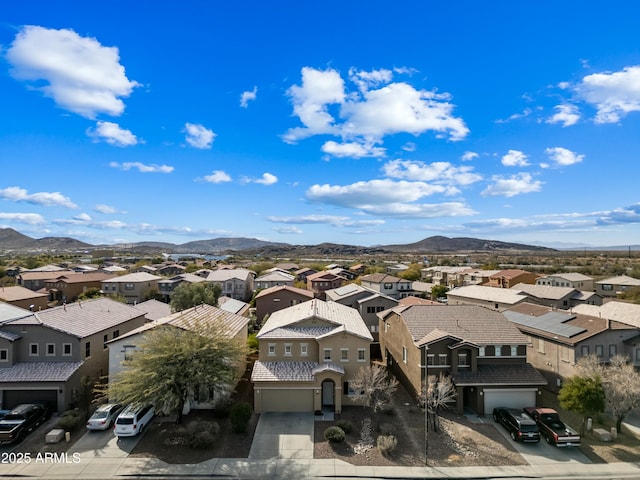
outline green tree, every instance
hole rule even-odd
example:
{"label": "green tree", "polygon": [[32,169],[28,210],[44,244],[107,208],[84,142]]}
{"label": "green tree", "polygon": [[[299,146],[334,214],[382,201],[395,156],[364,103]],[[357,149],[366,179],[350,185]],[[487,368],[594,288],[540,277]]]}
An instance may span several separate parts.
{"label": "green tree", "polygon": [[446,297],[446,292],[448,291],[448,287],[444,285],[434,285],[431,290],[431,296],[432,300],[436,300],[439,298]]}
{"label": "green tree", "polygon": [[370,365],[372,366],[361,367],[350,383],[350,387],[357,393],[355,399],[364,406],[370,408],[375,412],[383,410],[390,406],[392,398],[398,387],[398,382],[395,378],[390,376],[385,368],[379,365]]}
{"label": "green tree", "polygon": [[87,300],[100,297],[104,295],[103,294],[102,291],[98,288],[90,288],[78,295],[78,300]]}
{"label": "green tree", "polygon": [[242,367],[248,352],[245,340],[240,342],[228,336],[223,327],[216,323],[200,321],[181,328],[168,325],[158,327],[146,333],[146,337],[127,364],[127,368],[116,375],[108,385],[100,384],[96,386],[99,397],[122,403],[153,403],[158,413],[167,414],[177,413],[177,423],[181,423],[183,410],[186,403],[194,398],[196,391],[210,391],[229,396],[243,371]]}
{"label": "green tree", "polygon": [[189,283],[184,282],[177,287],[172,293],[170,299],[170,305],[173,312],[178,312],[197,305],[204,304],[208,304],[214,306],[218,306],[218,300],[221,294],[221,287],[217,284],[213,284],[209,282]]}
{"label": "green tree", "polygon": [[421,265],[416,263],[412,263],[407,270],[401,272],[398,276],[406,280],[412,281],[416,281],[420,279],[421,275]]}
{"label": "green tree", "polygon": [[575,376],[571,377],[565,382],[560,391],[558,397],[561,407],[575,413],[581,414],[583,418],[581,428],[581,434],[585,434],[586,428],[587,418],[604,411],[606,398],[604,389],[602,385],[600,376],[596,374],[587,376]]}

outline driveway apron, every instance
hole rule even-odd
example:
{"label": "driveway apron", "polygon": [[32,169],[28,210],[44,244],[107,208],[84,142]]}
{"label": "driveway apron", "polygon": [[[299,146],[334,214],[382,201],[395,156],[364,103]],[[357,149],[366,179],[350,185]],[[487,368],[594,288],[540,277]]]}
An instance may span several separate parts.
{"label": "driveway apron", "polygon": [[314,416],[312,412],[268,412],[260,414],[249,455],[249,459],[267,459],[271,458],[290,459],[313,459]]}

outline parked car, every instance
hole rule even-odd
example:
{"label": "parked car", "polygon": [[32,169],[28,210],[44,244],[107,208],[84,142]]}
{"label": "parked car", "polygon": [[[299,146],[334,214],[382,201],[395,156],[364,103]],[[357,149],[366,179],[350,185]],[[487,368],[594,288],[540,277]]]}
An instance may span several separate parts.
{"label": "parked car", "polygon": [[134,436],[142,432],[146,425],[148,425],[154,416],[155,412],[154,407],[150,404],[141,405],[129,404],[117,417],[114,426],[114,432],[117,437]]}
{"label": "parked car", "polygon": [[580,434],[571,427],[563,422],[560,418],[558,412],[551,408],[537,407],[525,407],[524,411],[534,419],[537,423],[539,428],[547,443],[560,447],[571,446],[579,446],[581,441]]}
{"label": "parked car", "polygon": [[498,407],[493,409],[493,417],[494,421],[502,424],[509,433],[512,440],[524,442],[533,442],[538,443],[540,440],[540,432],[537,423],[526,413],[520,410],[502,407]]}
{"label": "parked car", "polygon": [[5,415],[0,421],[0,444],[8,444],[21,441],[31,432],[43,423],[49,418],[49,411],[47,407],[41,404],[20,404]]}
{"label": "parked car", "polygon": [[123,409],[123,405],[119,404],[104,404],[99,406],[86,423],[86,428],[89,430],[106,430],[112,427],[118,415]]}

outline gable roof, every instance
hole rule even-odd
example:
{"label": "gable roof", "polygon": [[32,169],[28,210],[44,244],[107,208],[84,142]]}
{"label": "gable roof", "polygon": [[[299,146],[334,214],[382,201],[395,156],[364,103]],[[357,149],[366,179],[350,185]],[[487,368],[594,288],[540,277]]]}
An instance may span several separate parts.
{"label": "gable roof", "polygon": [[365,282],[374,283],[392,283],[409,282],[408,280],[402,279],[389,274],[381,273],[375,273],[361,277],[361,281]]}
{"label": "gable roof", "polygon": [[520,269],[507,269],[505,270],[501,270],[494,274],[489,276],[489,278],[507,278],[509,279],[516,278],[521,275],[526,274],[532,274],[538,276],[538,275],[528,271]]}
{"label": "gable roof", "polygon": [[577,272],[569,272],[565,273],[548,274],[540,278],[559,278],[567,280],[572,282],[593,280],[593,278]]}
{"label": "gable roof", "polygon": [[496,288],[478,285],[469,285],[455,288],[447,292],[447,296],[455,296],[465,298],[509,304],[514,304],[514,305],[527,299],[527,295],[521,293],[521,292],[509,289]]}
{"label": "gable roof", "polygon": [[83,362],[79,361],[77,362],[24,362],[18,363],[10,367],[0,368],[0,382],[65,382],[82,366]]}
{"label": "gable roof", "polygon": [[238,279],[244,281],[255,275],[255,272],[245,269],[237,268],[220,268],[220,269],[211,271],[206,278],[208,281],[223,282],[227,280],[234,279]]}
{"label": "gable roof", "polygon": [[640,279],[638,279],[624,275],[617,276],[611,277],[601,280],[594,282],[597,284],[610,284],[614,285],[635,286],[640,286]]}
{"label": "gable roof", "polygon": [[24,287],[20,286],[7,286],[0,288],[0,300],[7,302],[22,300],[33,299],[37,298],[48,297],[48,293],[39,293]]}
{"label": "gable roof", "polygon": [[79,338],[84,338],[119,325],[133,319],[143,316],[143,312],[131,306],[106,298],[98,298],[91,300],[69,304],[41,311],[22,318],[6,322],[4,324],[15,325],[40,325],[75,336]]}
{"label": "gable roof", "polygon": [[609,301],[600,306],[583,304],[573,307],[572,311],[595,317],[614,320],[640,329],[640,305],[616,301]]}
{"label": "gable roof", "polygon": [[146,272],[134,272],[136,273],[127,274],[122,276],[118,276],[103,280],[102,283],[138,283],[159,280],[161,280],[163,277],[150,274]]}
{"label": "gable roof", "polygon": [[255,279],[256,282],[263,281],[294,281],[296,277],[293,275],[279,270],[275,270],[267,273]]}
{"label": "gable roof", "polygon": [[560,300],[569,296],[574,296],[578,294],[578,290],[571,287],[566,287],[543,285],[537,285],[531,284],[519,283],[509,289],[514,291],[518,291],[528,295],[543,299],[556,300]]}
{"label": "gable roof", "polygon": [[317,319],[329,324],[331,330],[322,336],[330,335],[334,332],[343,331],[369,340],[373,339],[364,321],[357,310],[335,302],[327,302],[314,298],[314,299],[274,312],[265,323],[258,333],[256,338],[263,338],[271,332],[284,327],[296,328],[298,324],[306,320]]}
{"label": "gable roof", "polygon": [[256,298],[259,298],[273,294],[279,291],[284,290],[307,297],[310,299],[314,296],[313,292],[303,289],[286,285],[276,286],[270,287],[266,289],[261,290],[256,296]]}
{"label": "gable roof", "polygon": [[526,344],[527,340],[524,336],[502,313],[479,306],[464,305],[433,306],[429,305],[412,305],[394,307],[379,314],[380,318],[384,319],[393,313],[399,315],[402,319],[417,346],[421,346],[443,336],[447,335],[479,345],[509,344],[513,345]]}
{"label": "gable roof", "polygon": [[114,274],[103,272],[90,272],[88,273],[77,273],[60,275],[56,275],[49,278],[48,281],[58,281],[70,284],[82,283],[97,282],[114,278]]}
{"label": "gable roof", "polygon": [[153,299],[151,299],[134,305],[134,308],[143,312],[146,318],[151,321],[166,317],[171,313],[171,308],[169,304]]}
{"label": "gable roof", "polygon": [[32,315],[31,311],[6,303],[0,301],[0,324],[10,321],[25,317]]}

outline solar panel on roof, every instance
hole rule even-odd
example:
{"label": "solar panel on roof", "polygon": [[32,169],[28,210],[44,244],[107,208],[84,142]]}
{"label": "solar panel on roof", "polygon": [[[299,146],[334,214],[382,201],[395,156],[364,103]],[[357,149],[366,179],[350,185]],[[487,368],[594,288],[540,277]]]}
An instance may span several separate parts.
{"label": "solar panel on roof", "polygon": [[504,312],[508,319],[515,323],[547,332],[552,334],[570,338],[579,334],[588,331],[585,328],[571,325],[566,325],[565,322],[575,318],[575,315],[571,315],[563,312],[549,312],[539,317],[515,312],[506,311]]}

